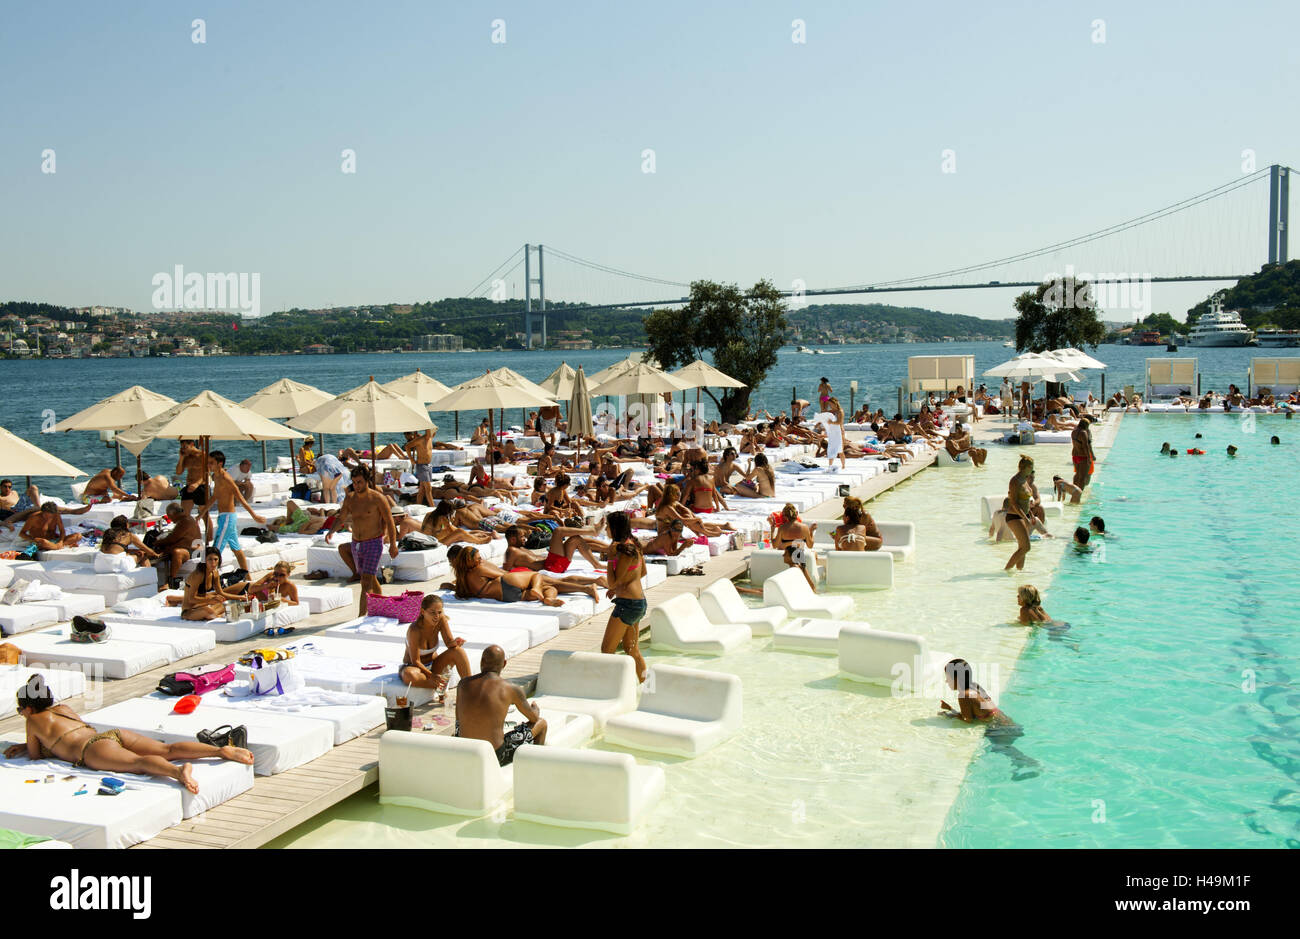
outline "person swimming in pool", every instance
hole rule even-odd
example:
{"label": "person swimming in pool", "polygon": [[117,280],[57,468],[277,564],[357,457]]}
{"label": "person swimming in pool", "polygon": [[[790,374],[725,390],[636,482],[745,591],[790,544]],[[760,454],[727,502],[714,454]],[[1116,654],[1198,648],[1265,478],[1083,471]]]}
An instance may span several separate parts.
{"label": "person swimming in pool", "polygon": [[1088,528],[1080,526],[1075,528],[1072,545],[1077,553],[1091,553],[1095,546],[1089,545],[1090,536],[1090,532]]}
{"label": "person swimming in pool", "polygon": [[1024,754],[1009,742],[1023,735],[1025,731],[996,705],[989,694],[974,681],[970,664],[962,659],[952,659],[944,666],[946,684],[957,693],[958,707],[953,709],[945,700],[940,702],[940,715],[958,719],[965,723],[982,723],[986,725],[986,735],[994,749],[1009,757],[1017,768],[1012,778],[1019,781],[1037,776],[1040,763]]}
{"label": "person swimming in pool", "polygon": [[1092,537],[1108,537],[1109,533],[1107,532],[1104,520],[1099,516],[1093,516],[1089,522],[1088,528]]}
{"label": "person swimming in pool", "polygon": [[1053,632],[1063,632],[1069,629],[1069,624],[1054,619],[1045,611],[1039,591],[1033,585],[1021,585],[1017,591],[1017,599],[1019,606],[1019,624],[1045,628]]}

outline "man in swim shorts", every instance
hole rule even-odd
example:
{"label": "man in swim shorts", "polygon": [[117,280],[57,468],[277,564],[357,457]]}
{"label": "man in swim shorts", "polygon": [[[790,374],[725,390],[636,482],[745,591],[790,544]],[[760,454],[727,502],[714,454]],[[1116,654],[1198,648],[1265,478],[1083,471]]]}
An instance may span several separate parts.
{"label": "man in swim shorts", "polygon": [[219,552],[229,549],[235,556],[241,572],[247,580],[248,569],[247,560],[241,549],[238,531],[238,520],[235,514],[235,501],[239,502],[257,524],[265,526],[266,520],[254,511],[244,497],[238,486],[225,469],[225,454],[221,451],[212,451],[209,455],[209,467],[214,479],[212,499],[202,508],[203,518],[207,518],[214,503],[219,513],[213,540],[213,548]]}
{"label": "man in swim shorts", "polygon": [[1073,484],[1081,490],[1086,488],[1095,469],[1095,459],[1089,427],[1090,419],[1086,416],[1080,418],[1078,424],[1071,433],[1072,459],[1075,468]]}
{"label": "man in swim shorts", "polygon": [[418,487],[417,501],[421,504],[431,506],[435,503],[432,488],[432,429],[426,429],[420,435],[412,431],[405,432],[407,453],[411,460]]}
{"label": "man in swim shorts", "polygon": [[[209,491],[207,483],[207,472],[201,449],[191,440],[181,440],[180,445],[180,452],[174,474],[178,477],[184,471],[186,481],[179,494],[183,509],[188,513],[192,511],[195,505],[202,506],[209,503]],[[210,517],[204,512],[202,520],[206,539],[212,537],[212,525]]]}
{"label": "man in swim shorts", "polygon": [[[544,745],[547,729],[546,723],[534,705],[529,702],[519,686],[501,678],[501,673],[507,662],[503,649],[493,644],[482,651],[480,673],[459,682],[456,703],[456,737],[485,740],[494,747],[499,764],[503,767],[512,764],[517,749],[528,744]],[[506,726],[506,716],[512,704],[528,721]]]}
{"label": "man in swim shorts", "polygon": [[561,415],[559,407],[554,405],[541,407],[538,413],[539,435],[543,442],[555,444],[557,423]]}
{"label": "man in swim shorts", "polygon": [[396,558],[398,551],[398,538],[387,498],[378,490],[373,487],[370,470],[363,464],[352,472],[352,493],[347,497],[353,537],[351,544],[351,556],[361,583],[359,615],[366,616],[368,593],[382,594],[379,576],[384,541],[388,540],[390,557]]}

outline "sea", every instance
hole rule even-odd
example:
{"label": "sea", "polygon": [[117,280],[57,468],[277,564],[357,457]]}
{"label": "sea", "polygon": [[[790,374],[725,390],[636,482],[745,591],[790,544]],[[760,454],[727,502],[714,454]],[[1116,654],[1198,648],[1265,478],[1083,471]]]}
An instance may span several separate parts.
{"label": "sea", "polygon": [[[563,362],[593,373],[627,357],[631,348],[581,351],[478,351],[454,353],[385,353],[313,356],[302,355],[194,358],[0,360],[0,425],[90,474],[115,463],[116,451],[92,432],[45,433],[41,431],[104,398],[137,384],[180,401],[207,389],[239,402],[281,378],[290,378],[337,394],[362,384],[372,377],[383,384],[418,368],[450,387],[499,366],[507,366],[535,381],[541,381]],[[910,355],[973,354],[977,376],[1012,357],[1015,351],[995,342],[834,345],[821,348],[826,354],[808,354],[787,346],[751,400],[755,410],[786,410],[793,396],[816,402],[819,379],[826,377],[846,409],[868,403],[891,414],[898,409],[899,389],[905,382]],[[1250,359],[1269,352],[1248,348],[1197,348],[1168,354],[1162,347],[1105,345],[1089,352],[1108,366],[1105,371],[1079,372],[1081,381],[1071,386],[1076,395],[1109,393],[1128,384],[1143,389],[1146,358],[1198,357],[1203,389],[1225,390],[1230,382],[1245,388]],[[143,453],[145,471],[170,475],[176,463],[177,444],[158,440]],[[441,440],[468,433],[486,412],[462,412],[458,415],[433,413]],[[250,443],[220,444],[230,462],[247,456],[261,469],[261,444]],[[67,480],[33,478],[45,493],[67,498]],[[368,446],[368,438],[329,435],[329,448]],[[718,413],[705,392],[699,414],[707,420]],[[270,462],[289,447],[281,442],[268,444]],[[507,424],[521,424],[523,413],[507,412]],[[133,470],[134,459],[123,450],[122,461]],[[986,379],[990,389],[997,390],[999,380]],[[690,404],[696,399],[693,391],[685,393]]]}

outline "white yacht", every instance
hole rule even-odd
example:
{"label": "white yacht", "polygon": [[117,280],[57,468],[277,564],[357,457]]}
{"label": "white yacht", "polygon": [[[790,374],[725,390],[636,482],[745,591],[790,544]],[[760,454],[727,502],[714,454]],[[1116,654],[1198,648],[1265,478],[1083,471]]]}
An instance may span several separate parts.
{"label": "white yacht", "polygon": [[1256,331],[1256,339],[1259,346],[1265,348],[1279,348],[1300,346],[1300,330],[1274,327],[1263,327]]}
{"label": "white yacht", "polygon": [[1234,347],[1245,346],[1253,337],[1252,331],[1242,322],[1239,314],[1235,311],[1223,311],[1220,299],[1216,297],[1212,302],[1210,311],[1201,315],[1196,324],[1190,331],[1187,344],[1191,346],[1210,347]]}

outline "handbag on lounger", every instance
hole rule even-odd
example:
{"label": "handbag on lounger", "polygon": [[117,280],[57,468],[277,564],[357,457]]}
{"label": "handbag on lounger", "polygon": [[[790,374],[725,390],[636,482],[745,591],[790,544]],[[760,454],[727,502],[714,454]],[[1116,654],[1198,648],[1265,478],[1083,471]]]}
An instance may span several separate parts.
{"label": "handbag on lounger", "polygon": [[398,595],[367,594],[366,611],[368,616],[387,617],[394,617],[400,622],[408,623],[413,622],[419,617],[421,603],[424,597],[423,592],[411,590]]}
{"label": "handbag on lounger", "polygon": [[157,690],[167,695],[180,696],[191,694],[202,694],[216,689],[234,680],[235,672],[233,664],[205,666],[189,671],[185,671],[164,675],[159,681]]}
{"label": "handbag on lounger", "polygon": [[[250,670],[249,681],[249,695],[253,696],[286,694],[304,687],[305,682],[300,673],[293,653],[286,650],[255,650],[247,659]],[[264,657],[261,652],[273,653],[273,656]]]}

